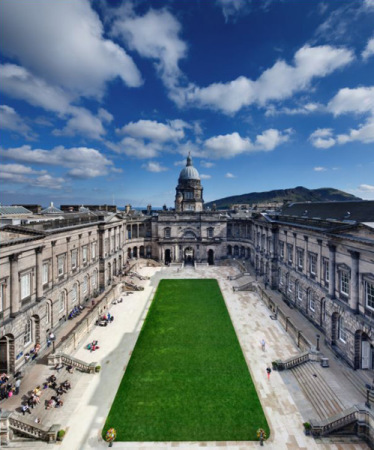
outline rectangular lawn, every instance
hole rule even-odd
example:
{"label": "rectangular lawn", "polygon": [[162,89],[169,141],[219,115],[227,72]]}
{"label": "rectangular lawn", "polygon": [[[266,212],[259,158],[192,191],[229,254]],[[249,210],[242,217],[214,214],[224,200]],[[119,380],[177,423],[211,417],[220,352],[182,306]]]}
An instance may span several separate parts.
{"label": "rectangular lawn", "polygon": [[161,281],[107,419],[103,433],[112,426],[117,430],[117,441],[177,441],[256,440],[256,430],[261,427],[269,434],[269,429],[253,383],[217,281],[212,279],[195,280],[195,279]]}

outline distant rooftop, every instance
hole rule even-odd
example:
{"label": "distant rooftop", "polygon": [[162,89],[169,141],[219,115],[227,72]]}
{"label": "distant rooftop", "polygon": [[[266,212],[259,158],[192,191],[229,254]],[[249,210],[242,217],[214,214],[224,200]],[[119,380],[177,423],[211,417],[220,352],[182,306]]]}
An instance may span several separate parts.
{"label": "distant rooftop", "polygon": [[63,212],[58,208],[54,206],[53,202],[51,202],[49,207],[46,208],[41,211],[41,214],[63,214]]}
{"label": "distant rooftop", "polygon": [[293,203],[286,205],[282,208],[281,215],[308,218],[322,219],[329,220],[327,219],[342,221],[369,222],[374,222],[374,201],[369,200],[367,201],[352,201],[330,202],[313,202]]}
{"label": "distant rooftop", "polygon": [[23,214],[28,215],[32,215],[32,212],[24,207],[22,206],[2,206],[1,204],[0,209],[0,216],[9,215],[21,215]]}

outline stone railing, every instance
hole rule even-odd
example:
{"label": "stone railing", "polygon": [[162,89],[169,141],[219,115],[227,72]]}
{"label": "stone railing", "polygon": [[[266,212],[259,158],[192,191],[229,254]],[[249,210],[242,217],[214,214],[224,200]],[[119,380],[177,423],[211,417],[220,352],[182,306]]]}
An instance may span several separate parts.
{"label": "stone railing", "polygon": [[0,444],[3,445],[9,445],[11,434],[10,430],[36,440],[43,441],[50,443],[55,443],[57,439],[57,434],[61,427],[58,423],[48,428],[44,427],[25,417],[16,415],[14,412],[6,411],[2,411],[0,414],[0,423],[1,427]]}
{"label": "stone railing", "polygon": [[358,418],[359,407],[355,405],[350,408],[343,411],[335,415],[323,420],[319,421],[311,421],[311,432],[313,436],[318,437],[325,436],[334,432],[344,427],[353,423],[357,422]]}
{"label": "stone railing", "polygon": [[293,368],[310,360],[311,360],[310,356],[310,352],[307,351],[300,354],[291,357],[283,361],[281,360],[277,360],[273,362],[273,368],[280,371],[283,370],[288,370]]}
{"label": "stone railing", "polygon": [[256,287],[255,282],[252,281],[240,286],[234,286],[233,289],[234,292],[239,291],[255,291],[256,289]]}
{"label": "stone railing", "polygon": [[136,291],[140,291],[144,290],[144,287],[136,285],[136,284],[129,281],[124,281],[125,286],[132,290]]}
{"label": "stone railing", "polygon": [[63,353],[55,353],[48,356],[48,365],[54,365],[59,364],[70,365],[82,372],[91,373],[95,373],[95,368],[98,364],[96,362],[88,363]]}
{"label": "stone railing", "polygon": [[232,281],[232,280],[236,280],[245,276],[248,276],[252,275],[248,272],[242,272],[236,275],[226,277],[228,278],[226,279],[228,279]]}

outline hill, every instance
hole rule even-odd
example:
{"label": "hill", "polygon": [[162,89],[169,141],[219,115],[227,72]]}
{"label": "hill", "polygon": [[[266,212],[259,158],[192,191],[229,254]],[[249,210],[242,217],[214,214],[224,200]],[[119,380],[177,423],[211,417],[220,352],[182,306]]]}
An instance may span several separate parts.
{"label": "hill", "polygon": [[332,188],[326,188],[310,189],[300,186],[293,188],[267,191],[265,192],[256,192],[222,198],[209,202],[205,203],[205,207],[211,207],[215,203],[218,209],[224,209],[228,208],[233,204],[251,204],[281,202],[285,201],[290,202],[310,202],[333,201],[344,201],[361,200],[360,198],[340,190]]}

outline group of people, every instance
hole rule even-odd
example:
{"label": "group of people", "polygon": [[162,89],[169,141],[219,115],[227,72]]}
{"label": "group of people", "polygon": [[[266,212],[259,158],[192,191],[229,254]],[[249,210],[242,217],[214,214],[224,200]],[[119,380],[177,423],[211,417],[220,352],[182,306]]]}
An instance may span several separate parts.
{"label": "group of people", "polygon": [[62,395],[66,393],[70,388],[71,390],[71,383],[67,380],[66,380],[59,385],[57,384],[57,380],[55,375],[51,375],[49,378],[49,387],[55,390],[56,394],[51,397],[51,399],[46,402],[46,409],[48,410],[52,408],[58,408],[63,406],[63,401],[61,398]]}
{"label": "group of people", "polygon": [[98,345],[98,341],[96,340],[92,341],[92,342],[88,344],[86,348],[91,352],[96,350],[100,348]]}
{"label": "group of people", "polygon": [[79,306],[75,306],[71,312],[69,313],[68,318],[68,319],[72,319],[76,317],[81,313],[84,308],[84,306],[80,305]]}
{"label": "group of people", "polygon": [[13,383],[10,382],[10,378],[7,374],[3,373],[0,377],[0,399],[3,400],[12,397],[13,395],[17,395],[19,393],[19,389],[21,382],[20,378],[17,378],[15,382]]}
{"label": "group of people", "polygon": [[106,326],[112,322],[114,321],[114,316],[109,313],[105,314],[99,318],[96,322],[96,325],[101,326]]}

